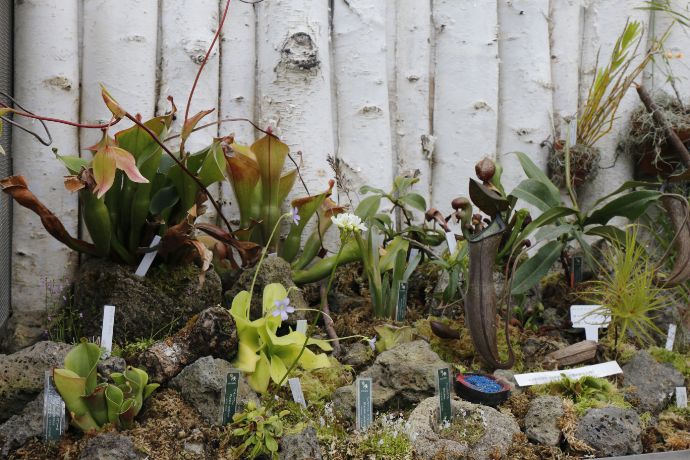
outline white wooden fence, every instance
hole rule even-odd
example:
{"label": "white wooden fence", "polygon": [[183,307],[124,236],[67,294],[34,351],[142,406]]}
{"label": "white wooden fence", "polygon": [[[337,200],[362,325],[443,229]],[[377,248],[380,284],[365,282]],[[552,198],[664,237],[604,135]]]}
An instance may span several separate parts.
{"label": "white wooden fence", "polygon": [[[288,0],[265,0],[255,6],[233,0],[219,47],[214,50],[194,97],[192,111],[216,107],[218,117],[245,117],[274,128],[293,150],[303,152],[303,173],[310,191],[322,190],[333,175],[326,157],[335,154],[356,188],[364,183],[386,188],[397,173],[417,169],[423,174],[418,190],[435,206],[445,209],[452,198],[464,193],[475,162],[486,155],[496,158],[505,165],[505,181],[509,190],[523,178],[512,151],[524,151],[543,167],[547,157],[542,144],[559,126],[561,117],[575,114],[591,80],[598,50],[604,62],[628,17],[641,20],[650,34],[661,31],[670,18],[636,8],[642,4],[631,0]],[[202,57],[216,30],[224,0],[24,0],[15,2],[15,95],[21,103],[36,113],[93,123],[109,117],[100,99],[99,83],[103,83],[125,108],[148,117],[166,110],[168,94],[173,96],[181,110]],[[34,214],[15,206],[13,246],[13,307],[15,311],[44,309],[44,290],[41,280],[68,280],[76,262],[75,255],[45,234]],[[25,175],[36,194],[47,203],[74,235],[79,231],[76,196],[68,194],[62,186],[63,168],[47,149],[22,132],[15,132],[13,144],[14,173]],[[88,154],[82,149],[93,143],[98,133],[52,124],[53,143],[63,154]],[[666,47],[687,56],[671,63],[682,94],[689,97],[688,32],[677,27]],[[630,175],[631,164],[620,158],[614,168],[602,170],[597,179],[585,188],[585,198],[600,195]],[[618,133],[638,99],[633,90],[623,101],[615,131],[601,141],[603,166],[612,164]],[[204,146],[212,136],[233,131],[241,142],[252,142],[255,134],[249,125],[240,123],[196,133],[187,147]],[[644,75],[647,85],[658,89],[667,83],[657,67]],[[233,213],[231,190],[224,186],[218,193]],[[673,0],[676,7],[685,8],[686,0]]]}

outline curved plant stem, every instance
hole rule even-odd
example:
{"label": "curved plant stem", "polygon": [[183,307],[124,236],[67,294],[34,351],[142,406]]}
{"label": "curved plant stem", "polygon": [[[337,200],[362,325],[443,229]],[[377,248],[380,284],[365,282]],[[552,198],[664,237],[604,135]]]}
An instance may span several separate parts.
{"label": "curved plant stem", "polygon": [[[258,275],[262,264],[268,251],[268,246],[265,246],[262,251],[260,259],[256,266],[255,272],[250,287],[249,294],[249,298],[251,299]],[[291,216],[290,212],[279,216],[270,236],[271,240],[275,234],[279,227],[279,225],[283,218],[289,217]]]}

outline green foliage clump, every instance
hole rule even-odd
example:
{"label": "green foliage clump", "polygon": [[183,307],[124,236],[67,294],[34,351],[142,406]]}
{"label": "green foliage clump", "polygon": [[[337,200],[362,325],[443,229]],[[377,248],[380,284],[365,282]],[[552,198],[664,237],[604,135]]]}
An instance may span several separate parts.
{"label": "green foliage clump", "polygon": [[438,435],[442,438],[452,440],[461,443],[465,443],[472,446],[484,436],[486,429],[485,423],[481,415],[478,411],[473,411],[467,414],[456,415],[451,422],[447,422],[439,427]]}
{"label": "green foliage clump", "polygon": [[603,305],[600,313],[611,317],[608,334],[614,334],[614,348],[621,339],[625,340],[630,332],[638,341],[649,345],[654,342],[653,333],[662,333],[652,320],[669,302],[668,296],[655,283],[656,270],[649,260],[645,250],[637,241],[637,230],[626,231],[625,244],[614,244],[610,250],[604,253],[605,267],[601,272],[601,278],[590,282],[589,287],[583,294],[587,301]]}
{"label": "green foliage clump", "polygon": [[543,385],[536,385],[531,387],[531,391],[537,394],[544,394],[557,395],[569,399],[575,403],[573,407],[578,416],[582,416],[588,410],[592,408],[600,408],[610,406],[625,408],[629,408],[630,404],[625,401],[623,395],[617,390],[615,386],[606,379],[588,376],[584,376],[576,380],[571,379],[563,375],[562,380]]}
{"label": "green foliage clump", "polygon": [[412,443],[410,438],[413,434],[408,434],[407,426],[401,414],[383,414],[375,420],[374,424],[366,431],[355,435],[354,437],[349,439],[348,453],[351,454],[348,458],[382,458],[394,460],[405,460],[412,459]]}
{"label": "green foliage clump", "polygon": [[306,401],[309,405],[316,404],[322,404],[331,399],[334,392],[339,387],[351,384],[353,381],[354,372],[351,366],[342,364],[333,357],[329,357],[330,366],[324,368],[309,370],[298,369],[294,371],[294,376],[299,378]]}
{"label": "green foliage clump", "polygon": [[272,459],[278,459],[279,441],[284,433],[283,418],[291,412],[285,409],[277,414],[269,414],[264,406],[257,407],[255,403],[248,401],[243,412],[235,414],[227,432],[231,435],[225,438],[220,448],[225,449],[230,446],[230,452],[238,458],[256,458],[262,455],[268,456]]}
{"label": "green foliage clump", "polygon": [[690,378],[690,357],[689,355],[667,350],[665,348],[655,347],[649,348],[649,352],[658,362],[665,363],[670,363],[680,372],[687,378]]}

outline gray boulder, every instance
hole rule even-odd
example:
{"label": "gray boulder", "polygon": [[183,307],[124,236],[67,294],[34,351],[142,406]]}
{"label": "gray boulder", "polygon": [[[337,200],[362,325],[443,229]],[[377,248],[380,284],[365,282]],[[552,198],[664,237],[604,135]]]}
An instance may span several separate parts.
{"label": "gray boulder", "polygon": [[7,353],[14,353],[32,345],[46,338],[46,326],[48,313],[45,308],[37,310],[19,311],[13,311],[5,323],[0,329],[0,351]]}
{"label": "gray boulder", "polygon": [[649,412],[656,414],[663,410],[667,405],[675,392],[675,388],[684,385],[684,376],[669,363],[659,363],[646,351],[642,350],[637,352],[627,364],[622,367],[626,392],[626,399],[630,401],[639,413]]}
{"label": "gray boulder", "polygon": [[300,432],[284,436],[281,441],[281,449],[278,457],[282,460],[322,460],[322,452],[318,440],[316,431],[313,426],[309,426]]}
{"label": "gray boulder", "polygon": [[22,446],[32,438],[42,436],[43,432],[43,391],[36,398],[25,406],[21,413],[11,417],[0,426],[0,457],[4,458],[8,456],[11,450],[14,450]]}
{"label": "gray boulder", "polygon": [[[250,316],[252,320],[259,319],[262,315],[262,295],[265,286],[272,283],[280,283],[287,289],[296,286],[292,279],[292,269],[289,263],[280,257],[275,256],[271,256],[264,259],[259,271],[254,288],[250,310]],[[240,292],[244,290],[249,291],[257,267],[243,271],[239,278],[233,287],[224,294],[225,305],[230,306],[235,296]],[[309,307],[301,291],[297,289],[292,289],[288,295],[290,301],[290,305],[297,309],[304,309]],[[289,317],[288,323],[291,324],[295,319],[304,317],[304,311],[299,311]]]}
{"label": "gray boulder", "polygon": [[[420,340],[401,344],[378,355],[373,364],[359,375],[372,378],[373,387],[372,402],[375,410],[381,410],[390,407],[400,408],[409,407],[436,393],[435,377],[437,369],[449,366],[432,350],[427,342]],[[337,389],[333,397],[335,407],[347,418],[354,419],[355,395],[354,384]]]}
{"label": "gray boulder", "polygon": [[[185,368],[175,377],[170,382],[170,387],[178,391],[187,402],[195,408],[206,421],[212,424],[219,424],[222,407],[222,392],[225,386],[227,375],[232,368],[231,364],[224,360],[208,356],[199,359]],[[258,405],[260,400],[243,377],[241,377],[239,385],[237,403],[237,411],[242,410],[247,402],[252,401]]]}
{"label": "gray boulder", "polygon": [[34,399],[44,386],[44,372],[55,367],[62,367],[65,355],[72,347],[68,344],[44,341],[10,355],[0,355],[0,423],[6,420],[11,416],[20,412],[28,402]]}
{"label": "gray boulder", "polygon": [[578,423],[576,437],[585,442],[595,449],[600,456],[622,456],[642,453],[643,449],[641,438],[641,430],[639,417],[633,409],[624,409],[613,407],[609,407],[601,409],[590,409]]}
{"label": "gray boulder", "polygon": [[120,344],[158,335],[167,335],[183,326],[188,319],[206,308],[218,305],[222,300],[221,278],[212,270],[205,272],[204,283],[199,282],[200,269],[193,264],[175,267],[163,265],[152,267],[144,278],[134,276],[134,268],[99,259],[90,259],[81,265],[76,276],[74,296],[75,308],[82,312],[81,329],[84,336],[100,336],[102,325],[103,305],[116,305],[113,342]]}
{"label": "gray boulder", "polygon": [[555,396],[541,396],[532,400],[524,420],[525,426],[525,433],[530,440],[542,444],[550,446],[556,446],[560,443],[561,437],[561,430],[558,426],[558,419],[563,416],[564,412],[562,398]]}
{"label": "gray boulder", "polygon": [[117,433],[107,432],[96,436],[88,440],[79,458],[81,460],[137,460],[149,458],[141,452],[137,450],[131,438],[125,435]]}
{"label": "gray boulder", "polygon": [[349,348],[341,360],[343,364],[351,365],[355,371],[359,371],[371,364],[375,356],[373,351],[369,345],[360,341],[350,344]]}
{"label": "gray boulder", "polygon": [[439,426],[439,415],[438,398],[432,397],[424,400],[413,410],[408,419],[409,426],[408,430],[413,440],[413,448],[417,458],[471,459],[504,458],[512,442],[514,435],[520,432],[519,426],[513,417],[486,406],[473,404],[457,398],[450,399],[454,419],[450,426]]}

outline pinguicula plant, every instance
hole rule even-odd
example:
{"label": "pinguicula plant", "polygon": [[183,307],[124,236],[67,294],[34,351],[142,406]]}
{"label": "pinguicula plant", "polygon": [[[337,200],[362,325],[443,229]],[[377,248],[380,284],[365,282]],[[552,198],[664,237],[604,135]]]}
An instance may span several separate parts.
{"label": "pinguicula plant", "polygon": [[53,380],[69,412],[71,423],[84,432],[103,429],[107,425],[113,425],[118,428],[131,428],[134,419],[142,408],[143,402],[159,385],[155,383],[148,384],[148,374],[143,370],[131,367],[122,373],[112,373],[111,377],[115,383],[98,383],[97,366],[103,350],[95,343],[82,342],[74,347],[65,357],[64,368],[53,370]]}

